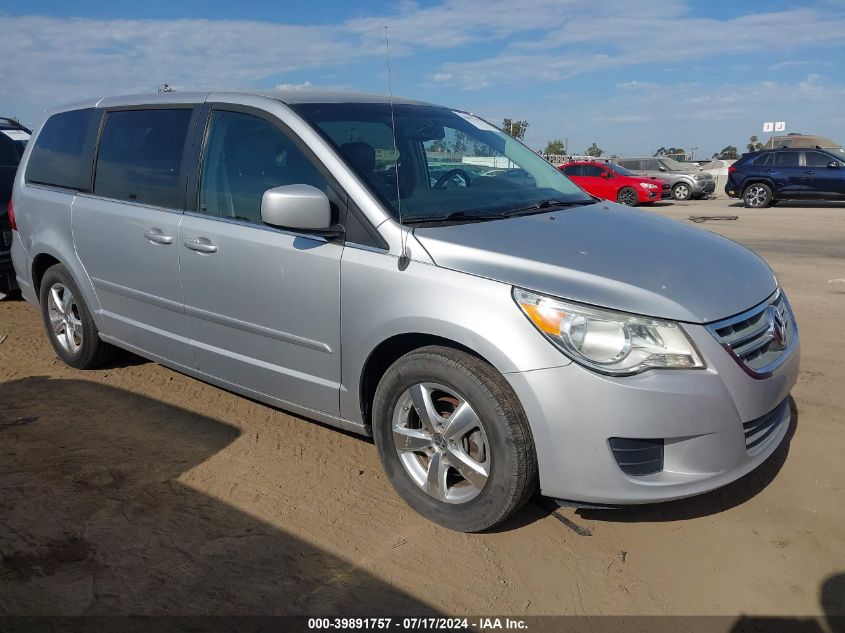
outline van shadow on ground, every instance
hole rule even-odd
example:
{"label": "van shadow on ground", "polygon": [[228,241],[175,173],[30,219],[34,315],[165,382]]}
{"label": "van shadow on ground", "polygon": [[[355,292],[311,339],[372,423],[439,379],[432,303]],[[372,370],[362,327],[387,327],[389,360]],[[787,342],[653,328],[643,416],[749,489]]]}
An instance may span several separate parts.
{"label": "van shadow on ground", "polygon": [[12,426],[0,424],[0,614],[67,615],[129,614],[184,615],[262,614],[267,615],[371,615],[390,613],[436,615],[435,610],[356,567],[289,534],[180,483],[177,477],[221,451],[238,437],[238,431],[227,424],[120,389],[79,380],[30,378],[0,384],[0,423],[30,419]]}

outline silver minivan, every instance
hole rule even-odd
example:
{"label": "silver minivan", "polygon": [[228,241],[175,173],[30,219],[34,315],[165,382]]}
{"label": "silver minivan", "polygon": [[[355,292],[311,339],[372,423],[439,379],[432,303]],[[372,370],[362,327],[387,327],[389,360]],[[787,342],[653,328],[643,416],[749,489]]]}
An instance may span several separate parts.
{"label": "silver minivan", "polygon": [[171,93],[99,99],[51,111],[23,157],[11,203],[14,267],[25,299],[40,307],[48,337],[61,360],[81,370],[105,364],[120,347],[205,381],[302,416],[373,438],[385,470],[398,493],[423,516],[455,530],[480,531],[506,520],[534,493],[586,505],[616,506],[678,499],[724,486],[759,466],[786,437],[791,418],[789,395],[799,372],[799,333],[787,299],[767,264],[748,249],[706,231],[590,196],[523,144],[469,112],[410,101],[363,95],[299,91]]}

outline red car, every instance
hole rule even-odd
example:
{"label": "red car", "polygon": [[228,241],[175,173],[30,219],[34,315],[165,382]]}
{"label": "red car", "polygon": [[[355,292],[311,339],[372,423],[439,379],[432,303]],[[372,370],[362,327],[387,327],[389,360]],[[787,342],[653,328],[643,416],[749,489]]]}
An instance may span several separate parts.
{"label": "red car", "polygon": [[573,162],[557,166],[561,171],[577,184],[589,193],[595,196],[630,206],[641,204],[649,204],[662,199],[671,197],[669,184],[656,178],[641,177],[614,163],[594,162]]}

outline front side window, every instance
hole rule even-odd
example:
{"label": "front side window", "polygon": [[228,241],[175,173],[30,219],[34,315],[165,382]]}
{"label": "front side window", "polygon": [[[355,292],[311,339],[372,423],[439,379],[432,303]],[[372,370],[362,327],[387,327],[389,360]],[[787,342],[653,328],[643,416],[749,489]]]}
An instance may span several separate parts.
{"label": "front side window", "polygon": [[98,125],[100,119],[95,109],[89,108],[55,114],[47,120],[37,137],[27,165],[25,177],[28,183],[43,184],[82,191],[87,190],[90,184],[94,126]]}
{"label": "front side window", "polygon": [[608,166],[612,171],[621,176],[635,176],[635,174],[619,164],[611,163]]}
{"label": "front side window", "polygon": [[204,214],[261,224],[261,203],[264,192],[275,187],[287,185],[308,184],[325,192],[327,184],[322,174],[287,135],[267,120],[248,114],[225,111],[214,111],[211,116],[203,159],[199,198],[199,211]]}
{"label": "front side window", "polygon": [[825,167],[830,163],[836,161],[833,157],[821,152],[806,152],[805,157],[805,164],[809,167]]}
{"label": "front side window", "polygon": [[193,111],[187,108],[173,109],[159,109],[112,111],[108,113],[98,149],[94,194],[119,200],[137,202],[167,208],[182,208],[184,204],[184,189],[180,186],[183,160],[189,124]]}
{"label": "front side window", "polygon": [[[400,206],[403,220],[411,222],[444,219],[451,214],[479,216],[500,214],[549,201],[571,204],[590,204],[595,202],[557,169],[526,146],[478,117],[440,107],[409,104],[395,104],[392,118],[390,105],[386,103],[317,103],[291,106],[333,145],[349,166],[380,200],[393,217],[398,219]],[[395,120],[395,150],[392,121]]]}
{"label": "front side window", "polygon": [[654,159],[649,159],[647,160],[643,160],[642,163],[643,167],[641,168],[645,171],[660,171],[661,164],[658,160]]}

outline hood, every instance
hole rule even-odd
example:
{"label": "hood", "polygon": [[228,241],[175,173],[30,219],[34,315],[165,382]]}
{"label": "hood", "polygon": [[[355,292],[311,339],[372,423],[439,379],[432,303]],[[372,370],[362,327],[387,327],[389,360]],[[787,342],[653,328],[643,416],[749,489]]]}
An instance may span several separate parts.
{"label": "hood", "polygon": [[610,202],[516,218],[484,222],[415,229],[414,233],[437,265],[570,300],[655,317],[702,324],[735,315],[765,300],[777,288],[773,272],[758,255],[734,242],[711,232]]}

